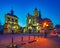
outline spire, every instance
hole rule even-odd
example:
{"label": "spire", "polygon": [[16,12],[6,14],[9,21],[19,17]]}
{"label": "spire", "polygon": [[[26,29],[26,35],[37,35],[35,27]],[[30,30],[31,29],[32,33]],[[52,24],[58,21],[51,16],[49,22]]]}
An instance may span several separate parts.
{"label": "spire", "polygon": [[39,13],[37,8],[35,8],[34,11],[34,16],[37,16],[35,17],[39,16]]}
{"label": "spire", "polygon": [[30,15],[28,12],[28,17]]}
{"label": "spire", "polygon": [[37,8],[34,9],[37,10]]}
{"label": "spire", "polygon": [[11,9],[11,15],[15,14],[14,13],[13,9]]}

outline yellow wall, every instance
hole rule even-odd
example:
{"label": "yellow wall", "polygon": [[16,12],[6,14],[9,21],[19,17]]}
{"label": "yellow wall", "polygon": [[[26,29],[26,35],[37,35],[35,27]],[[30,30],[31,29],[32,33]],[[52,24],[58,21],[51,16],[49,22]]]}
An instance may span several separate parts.
{"label": "yellow wall", "polygon": [[39,14],[38,10],[34,10],[34,16],[39,16]]}
{"label": "yellow wall", "polygon": [[[8,23],[13,24],[11,23],[15,24],[19,24],[18,23],[18,18],[12,16],[6,15],[5,18],[5,22]],[[8,18],[10,18],[10,21],[8,21]],[[14,21],[15,22],[12,22],[12,18]],[[17,21],[17,22],[15,21],[16,19]]]}
{"label": "yellow wall", "polygon": [[[4,28],[3,32],[4,34],[9,33],[8,30],[9,28],[10,30],[10,32],[11,34],[13,29],[14,33],[18,33],[18,31],[20,27],[18,24],[18,20],[19,19],[13,16],[7,15],[5,15],[5,21]],[[14,21],[12,21],[13,18]],[[10,18],[9,20],[7,19]],[[16,19],[17,21],[15,21]],[[12,24],[13,24],[13,25],[12,26]]]}

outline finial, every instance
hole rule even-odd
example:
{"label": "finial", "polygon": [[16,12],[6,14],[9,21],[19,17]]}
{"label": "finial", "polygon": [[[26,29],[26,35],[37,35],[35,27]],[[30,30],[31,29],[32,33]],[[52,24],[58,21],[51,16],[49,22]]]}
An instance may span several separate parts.
{"label": "finial", "polygon": [[34,9],[37,10],[37,8]]}
{"label": "finial", "polygon": [[41,12],[39,10],[39,16],[41,16]]}
{"label": "finial", "polygon": [[14,13],[13,9],[11,9],[11,15],[15,14]]}
{"label": "finial", "polygon": [[28,17],[30,15],[28,12]]}

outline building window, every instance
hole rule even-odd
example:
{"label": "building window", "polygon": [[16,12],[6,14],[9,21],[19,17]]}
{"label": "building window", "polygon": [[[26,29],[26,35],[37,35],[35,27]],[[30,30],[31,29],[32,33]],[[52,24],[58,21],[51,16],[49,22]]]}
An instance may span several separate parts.
{"label": "building window", "polygon": [[10,18],[8,16],[8,21],[10,21]]}
{"label": "building window", "polygon": [[31,23],[31,19],[29,19],[29,25]]}
{"label": "building window", "polygon": [[14,22],[14,19],[12,19],[12,22]]}
{"label": "building window", "polygon": [[14,21],[17,22],[17,20]]}

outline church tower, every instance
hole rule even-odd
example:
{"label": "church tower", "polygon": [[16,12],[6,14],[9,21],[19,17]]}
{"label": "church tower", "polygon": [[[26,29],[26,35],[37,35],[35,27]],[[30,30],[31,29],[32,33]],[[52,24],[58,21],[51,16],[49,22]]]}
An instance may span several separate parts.
{"label": "church tower", "polygon": [[39,13],[36,7],[34,11],[34,16],[37,16],[35,17],[39,16]]}

